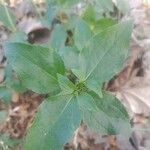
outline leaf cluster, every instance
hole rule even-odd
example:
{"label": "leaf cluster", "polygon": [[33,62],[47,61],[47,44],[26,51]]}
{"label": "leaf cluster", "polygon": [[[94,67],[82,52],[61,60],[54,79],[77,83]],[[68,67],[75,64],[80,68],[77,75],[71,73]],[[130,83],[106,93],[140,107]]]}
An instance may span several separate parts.
{"label": "leaf cluster", "polygon": [[[70,1],[60,0],[62,1],[53,0],[55,1],[48,1],[50,7],[43,18],[52,25],[55,24],[49,40],[47,44],[41,45],[31,44],[26,41],[15,40],[7,42],[4,47],[6,56],[10,65],[15,72],[22,86],[35,92],[41,94],[47,94],[50,96],[42,102],[38,110],[32,126],[29,130],[24,143],[24,150],[60,150],[78,127],[83,120],[93,131],[103,134],[121,134],[125,136],[128,136],[130,132],[130,126],[127,112],[122,104],[110,93],[103,89],[103,85],[120,70],[127,55],[128,51],[132,28],[132,22],[129,20],[123,22],[119,22],[116,20],[109,17],[97,17],[96,8],[92,5],[99,2],[97,1],[92,1],[81,14],[83,15],[77,15],[69,11],[63,9],[77,2],[72,0]],[[101,5],[103,9],[110,9],[111,1],[105,1],[103,0]],[[45,19],[49,16],[49,20]],[[63,5],[62,9],[59,8]]]}

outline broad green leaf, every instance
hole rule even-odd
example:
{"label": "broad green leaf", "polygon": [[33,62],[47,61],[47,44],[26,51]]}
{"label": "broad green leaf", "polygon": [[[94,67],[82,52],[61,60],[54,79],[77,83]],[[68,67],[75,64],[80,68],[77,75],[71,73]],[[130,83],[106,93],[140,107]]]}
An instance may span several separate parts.
{"label": "broad green leaf", "polygon": [[58,52],[59,50],[59,49],[64,47],[67,36],[67,34],[62,25],[56,25],[53,31],[52,32],[50,41],[51,47],[57,50]]}
{"label": "broad green leaf", "polygon": [[25,141],[24,150],[35,150],[39,149],[50,150],[57,150],[61,149],[67,141],[72,136],[74,131],[79,125],[82,119],[90,128],[99,133],[104,134],[123,134],[124,136],[128,136],[130,132],[130,127],[127,113],[125,109],[117,99],[111,95],[107,93],[103,93],[103,98],[99,98],[96,94],[90,93],[91,94],[85,93],[81,93],[77,96],[73,95],[59,95],[49,98],[42,103],[39,109],[32,126],[29,130]]}
{"label": "broad green leaf", "polygon": [[75,86],[67,77],[60,74],[57,74],[58,78],[58,80],[60,87],[61,88],[63,93],[68,94],[74,93],[73,92],[75,88]]}
{"label": "broad green leaf", "polygon": [[74,40],[75,44],[80,51],[82,50],[82,49],[89,40],[91,39],[92,35],[93,35],[91,30],[87,23],[83,20],[82,19],[78,19],[76,23],[74,34]]}
{"label": "broad green leaf", "polygon": [[[36,92],[41,93],[46,93],[53,92],[59,89],[56,73],[63,73],[64,71],[59,72],[59,65],[64,68],[61,60],[57,57],[55,52],[52,50],[39,46],[27,44],[19,43],[6,43],[5,47],[6,53],[8,60],[16,72],[18,76],[21,80],[24,86]],[[57,59],[54,58],[56,57]]]}
{"label": "broad green leaf", "polygon": [[102,97],[102,90],[101,92],[102,88],[102,83],[98,80],[93,80],[95,79],[86,81],[86,85],[89,89],[93,91],[99,95],[99,97]]}
{"label": "broad green leaf", "polygon": [[69,47],[65,47],[59,50],[59,53],[62,58],[67,69],[77,69],[79,66],[79,52],[78,48],[74,47],[76,46],[71,47],[67,46]]}
{"label": "broad green leaf", "polygon": [[104,30],[92,38],[90,42],[87,44],[80,54],[80,58],[79,62],[80,66],[80,70],[85,74],[85,81],[88,86],[92,86],[94,81],[97,81],[99,84],[99,89],[96,90],[100,90],[101,87],[103,83],[104,82],[110,79],[113,75],[117,73],[122,66],[123,62],[127,55],[128,51],[129,43],[131,35],[132,28],[132,24],[131,21],[126,21],[110,27]]}
{"label": "broad green leaf", "polygon": [[82,94],[78,96],[78,102],[80,106],[80,108],[82,112],[83,120],[93,131],[103,134],[116,135],[120,134],[124,136],[128,137],[131,131],[127,112],[126,111],[122,104],[113,96],[111,94],[104,92],[103,94],[103,98],[100,98],[94,94],[91,96],[90,94],[86,93],[82,93]]}
{"label": "broad green leaf", "polygon": [[77,103],[77,99],[71,95],[60,95],[58,96],[50,97],[42,103],[39,109],[32,126],[29,130],[26,139],[24,147],[24,150],[38,150],[36,149],[43,150],[61,150],[66,142],[67,142],[79,125],[81,120],[81,118],[78,105]]}
{"label": "broad green leaf", "polygon": [[56,73],[63,74],[65,73],[65,68],[64,63],[60,56],[54,51],[53,54],[53,62],[54,68],[53,68]]}
{"label": "broad green leaf", "polygon": [[15,31],[16,30],[15,23],[16,25],[16,20],[15,16],[11,10],[6,6],[4,5],[0,5],[0,13],[1,11],[0,18],[0,22],[2,22],[5,27],[12,31]]}

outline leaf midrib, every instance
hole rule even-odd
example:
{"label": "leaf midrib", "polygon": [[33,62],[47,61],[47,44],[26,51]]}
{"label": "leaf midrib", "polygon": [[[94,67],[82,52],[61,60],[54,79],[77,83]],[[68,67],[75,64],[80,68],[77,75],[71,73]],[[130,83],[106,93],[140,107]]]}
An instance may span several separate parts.
{"label": "leaf midrib", "polygon": [[57,81],[57,79],[44,69],[34,62],[30,60],[26,57],[25,57],[22,55],[18,53],[20,56],[24,57],[24,59],[30,62],[36,66],[37,68],[41,68],[39,69],[41,70],[46,74],[52,78],[53,80]]}

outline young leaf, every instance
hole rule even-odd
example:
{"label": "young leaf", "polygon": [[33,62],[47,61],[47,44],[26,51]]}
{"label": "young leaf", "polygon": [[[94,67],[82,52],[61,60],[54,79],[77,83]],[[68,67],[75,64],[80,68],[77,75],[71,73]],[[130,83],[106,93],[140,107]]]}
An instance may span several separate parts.
{"label": "young leaf", "polygon": [[38,150],[36,149],[43,150],[61,150],[66,142],[67,142],[79,125],[81,120],[81,118],[78,105],[77,103],[77,99],[71,95],[60,95],[58,96],[50,97],[42,103],[39,109],[33,124],[31,128],[29,130],[26,139],[24,147],[25,150]]}
{"label": "young leaf", "polygon": [[16,22],[16,19],[13,13],[8,7],[4,5],[0,5],[0,13],[1,11],[0,18],[0,22],[2,22],[5,27],[12,31],[15,31],[16,30],[15,26]]}
{"label": "young leaf", "polygon": [[103,82],[109,80],[113,75],[117,73],[120,68],[121,68],[125,58],[126,58],[128,52],[128,48],[131,35],[132,28],[132,24],[131,21],[126,21],[110,27],[101,32],[92,38],[91,40],[85,47],[80,54],[79,65],[80,63],[80,69],[85,75],[85,80],[89,87],[91,86],[89,85],[94,83],[93,82],[94,80],[98,81],[99,85],[99,90],[102,85]]}
{"label": "young leaf", "polygon": [[130,132],[130,126],[128,118],[128,115],[124,107],[123,106],[115,97],[108,93],[104,92],[103,94],[103,98],[99,98],[98,96],[94,94],[91,96],[90,94],[86,93],[82,93],[82,94],[78,96],[78,102],[80,106],[80,108],[82,112],[83,117],[83,121],[92,129],[96,132],[103,134],[117,135],[120,134],[126,136],[126,137],[129,136]]}
{"label": "young leaf", "polygon": [[[63,66],[63,68],[60,69],[65,69],[64,68],[64,67],[61,61],[57,58],[58,59],[54,59],[56,54],[53,50],[39,46],[26,44],[20,43],[8,43],[5,45],[6,55],[7,57],[14,70],[15,70],[18,76],[21,80],[24,86],[36,92],[41,93],[46,93],[53,92],[59,89],[57,78],[57,75],[56,75],[59,69],[58,65],[62,66]],[[60,71],[61,74],[63,70]]]}
{"label": "young leaf", "polygon": [[70,94],[74,91],[75,87],[75,86],[67,77],[60,74],[57,74],[58,78],[58,80],[60,87],[61,88],[63,93],[68,94]]}

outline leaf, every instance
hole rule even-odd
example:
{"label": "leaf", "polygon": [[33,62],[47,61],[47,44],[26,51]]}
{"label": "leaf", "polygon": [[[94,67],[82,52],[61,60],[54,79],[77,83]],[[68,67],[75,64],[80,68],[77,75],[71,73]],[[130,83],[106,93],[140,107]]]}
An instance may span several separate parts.
{"label": "leaf", "polygon": [[53,25],[52,24],[52,23],[55,17],[56,17],[57,11],[58,11],[56,7],[52,6],[51,4],[47,4],[47,9],[45,10],[47,10],[43,19],[43,22],[44,20],[49,27],[49,24]]}
{"label": "leaf", "polygon": [[119,134],[125,136],[123,137],[128,137],[131,131],[130,130],[130,124],[128,119],[128,115],[125,109],[121,103],[113,96],[110,94],[106,92],[103,93],[103,98],[100,98],[94,94],[82,93],[82,94],[78,96],[78,102],[80,106],[80,108],[82,112],[83,120],[93,131],[98,132],[105,135],[107,134],[112,135],[117,135]]}
{"label": "leaf", "polygon": [[[18,92],[25,92],[26,90],[26,89],[22,84],[20,80],[16,77],[14,78],[13,70],[11,65],[9,63],[5,68],[5,81],[6,89],[12,92],[14,90]],[[11,100],[9,97],[9,102]]]}
{"label": "leaf", "polygon": [[68,94],[74,93],[73,92],[75,88],[75,86],[67,77],[60,74],[56,75],[58,76],[58,80],[61,90],[62,88],[63,93]]}
{"label": "leaf", "polygon": [[50,41],[52,48],[56,49],[58,52],[59,49],[64,47],[67,36],[67,34],[63,27],[60,25],[56,25],[53,32],[52,32]]}
{"label": "leaf", "polygon": [[94,26],[94,32],[97,33],[98,33],[108,28],[109,27],[110,27],[116,24],[117,22],[114,20],[110,18],[103,18],[97,21],[96,22]]}
{"label": "leaf", "polygon": [[11,33],[9,36],[9,40],[8,38],[9,42],[24,42],[25,43],[26,42],[27,44],[27,35],[23,32],[14,32],[15,33]]}
{"label": "leaf", "polygon": [[53,62],[54,68],[52,69],[54,69],[56,73],[63,74],[65,73],[65,68],[64,63],[60,56],[54,51],[53,54]]}
{"label": "leaf", "polygon": [[64,145],[67,141],[72,136],[75,129],[79,126],[81,119],[81,117],[79,112],[79,108],[77,103],[77,99],[71,95],[60,95],[52,97],[51,97],[44,101],[41,105],[39,109],[33,124],[31,128],[29,130],[26,139],[24,147],[25,150],[38,150],[36,149],[43,150],[58,150],[62,149]]}
{"label": "leaf", "polygon": [[[105,92],[103,94],[103,98],[100,99],[95,93],[83,93],[83,92],[77,95],[79,96],[71,95],[59,95],[51,97],[46,100],[41,104],[35,119],[32,126],[29,130],[25,142],[24,149],[31,150],[43,149],[46,150],[57,150],[62,149],[64,145],[67,141],[72,136],[74,131],[79,125],[81,120],[88,124],[91,129],[102,134],[122,134],[127,137],[130,132],[130,127],[127,113],[125,109],[121,104],[115,97]],[[64,87],[64,81],[63,84]],[[62,86],[62,81],[61,84]]]}
{"label": "leaf", "polygon": [[84,75],[83,71],[82,73],[81,70],[75,69],[71,69],[71,70],[78,79],[80,79],[79,82],[83,82],[85,78]]}
{"label": "leaf", "polygon": [[82,49],[85,45],[90,39],[92,36],[93,35],[91,30],[87,23],[83,20],[82,19],[78,19],[76,23],[74,35],[74,38],[75,44],[80,51],[82,50]]}
{"label": "leaf", "polygon": [[80,54],[80,57],[79,62],[80,66],[79,70],[80,70],[84,73],[85,79],[84,79],[86,83],[89,87],[91,83],[93,85],[93,81],[97,81],[99,84],[99,90],[103,83],[104,82],[110,79],[113,75],[117,73],[122,66],[124,59],[125,59],[128,52],[128,48],[131,35],[132,28],[132,24],[131,21],[126,21],[110,27],[101,32],[92,38],[91,40],[85,47]]}
{"label": "leaf", "polygon": [[69,47],[70,46],[62,48],[59,50],[59,53],[63,60],[67,69],[77,69],[79,66],[79,51],[75,46]]}
{"label": "leaf", "polygon": [[39,46],[27,44],[19,43],[6,43],[5,48],[7,57],[14,70],[15,70],[18,76],[21,80],[24,86],[34,91],[35,92],[42,93],[46,93],[53,92],[59,89],[57,78],[57,73],[63,73],[64,71],[62,70],[59,72],[59,68],[58,65],[63,66],[62,61],[58,59],[59,58],[55,59],[53,58],[57,57],[55,52],[47,48],[46,48]]}
{"label": "leaf", "polygon": [[82,17],[91,27],[92,29],[92,27],[95,23],[96,19],[96,13],[93,6],[91,5],[89,5],[86,9],[82,16]]}
{"label": "leaf", "polygon": [[0,22],[2,22],[5,27],[12,31],[15,31],[17,29],[15,28],[16,20],[15,15],[13,13],[8,7],[4,5],[0,5],[0,11],[1,13],[0,18]]}
{"label": "leaf", "polygon": [[113,5],[112,0],[94,0],[94,4],[95,8],[98,12],[101,11],[102,12],[106,12],[113,11]]}

